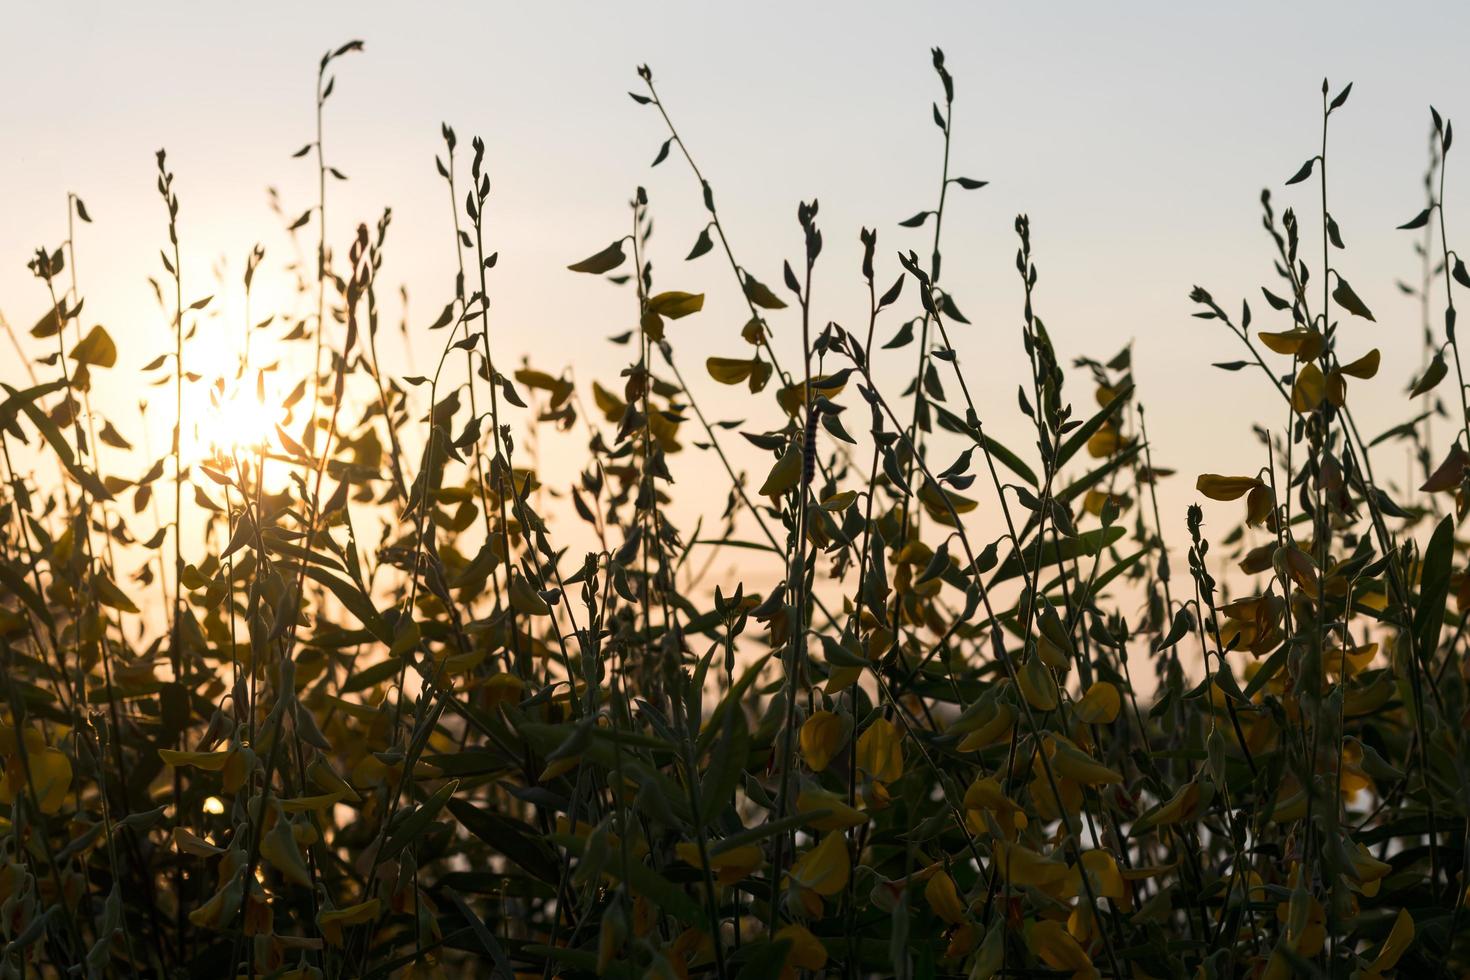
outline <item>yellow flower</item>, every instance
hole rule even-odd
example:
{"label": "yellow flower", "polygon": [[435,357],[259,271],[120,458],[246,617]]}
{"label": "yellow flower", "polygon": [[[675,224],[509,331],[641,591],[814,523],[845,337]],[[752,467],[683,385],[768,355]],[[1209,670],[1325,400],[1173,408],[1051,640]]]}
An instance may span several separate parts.
{"label": "yellow flower", "polygon": [[840,749],[846,732],[844,720],[832,712],[821,710],[812,714],[803,725],[800,732],[800,746],[803,757],[809,767],[815,772],[823,772]]}
{"label": "yellow flower", "polygon": [[[759,846],[751,844],[734,847],[722,852],[709,854],[709,868],[715,873],[718,884],[729,885],[744,879],[764,863],[764,854]],[[675,849],[678,857],[686,863],[696,867],[702,867],[698,844],[690,842],[680,842]]]}
{"label": "yellow flower", "polygon": [[1085,724],[1108,724],[1115,720],[1119,712],[1121,704],[1121,697],[1116,687],[1108,681],[1098,681],[1091,685],[1074,707],[1077,718]]}
{"label": "yellow flower", "polygon": [[26,758],[22,760],[14,729],[0,726],[0,750],[5,754],[4,777],[0,781],[0,803],[11,805],[17,796],[24,794],[33,787],[37,804],[44,814],[54,814],[60,812],[70,788],[73,773],[70,761],[63,751],[47,744],[44,734],[38,729],[26,727],[23,735]]}
{"label": "yellow flower", "polygon": [[1061,738],[1049,739],[1055,750],[1051,762],[1054,775],[1068,779],[1085,786],[1095,786],[1123,783],[1123,777],[1118,773],[1103,765]]}
{"label": "yellow flower", "polygon": [[926,883],[924,893],[926,901],[937,916],[951,925],[957,925],[965,922],[967,918],[965,907],[959,896],[955,882],[945,871],[941,870]]}
{"label": "yellow flower", "polygon": [[276,804],[277,815],[273,826],[261,838],[260,853],[290,881],[301,886],[310,886],[310,874],[293,831],[291,822],[279,813],[279,804]]}
{"label": "yellow flower", "polygon": [[1415,934],[1415,924],[1407,910],[1401,908],[1390,932],[1374,961],[1363,975],[1363,980],[1380,980],[1385,972],[1393,969],[1402,955],[1413,941]]}
{"label": "yellow flower", "polygon": [[[1080,811],[1083,801],[1083,792],[1080,784],[1053,771],[1052,780],[1048,780],[1045,770],[1039,762],[1033,766],[1033,774],[1029,789],[1039,816],[1046,820],[1056,820],[1061,818],[1063,811],[1074,814]],[[1051,784],[1055,781],[1055,794]]]}
{"label": "yellow flower", "polygon": [[997,841],[993,848],[994,861],[1003,877],[1012,884],[1045,889],[1063,882],[1069,875],[1070,870],[1066,864],[1043,856],[1025,845]]}
{"label": "yellow flower", "polygon": [[899,734],[893,723],[881,718],[872,723],[859,738],[857,748],[859,765],[872,779],[881,783],[893,782],[903,775],[903,751]]}
{"label": "yellow flower", "polygon": [[242,745],[234,745],[208,752],[158,749],[160,760],[171,766],[178,767],[187,766],[207,771],[222,772],[222,787],[228,792],[237,792],[244,786],[254,765],[255,758],[252,750]]}
{"label": "yellow flower", "polygon": [[828,815],[808,820],[807,824],[815,829],[825,831],[840,830],[860,825],[867,822],[868,818],[862,811],[850,806],[838,794],[813,786],[803,787],[798,796],[796,805],[798,813],[804,814],[822,810],[829,811]]}
{"label": "yellow flower", "polygon": [[1071,874],[1074,881],[1074,894],[1086,895],[1080,876],[1085,873],[1095,898],[1108,898],[1126,902],[1127,894],[1122,875],[1116,860],[1109,851],[1098,849],[1085,852],[1081,855],[1080,865],[1074,865],[1071,869]]}
{"label": "yellow flower", "polygon": [[1026,940],[1030,950],[1050,968],[1062,971],[1070,971],[1074,980],[1082,980],[1099,976],[1087,953],[1059,922],[1044,919],[1027,927]]}
{"label": "yellow flower", "polygon": [[1052,711],[1058,707],[1058,688],[1054,678],[1039,657],[1032,657],[1016,671],[1017,684],[1022,694],[1033,709],[1040,711]]}
{"label": "yellow flower", "polygon": [[207,771],[220,771],[224,768],[231,749],[225,748],[210,752],[182,751],[162,748],[157,751],[160,759],[167,764],[176,767],[189,766]]}
{"label": "yellow flower", "polygon": [[850,859],[846,841],[842,833],[833,832],[826,835],[817,845],[806,852],[792,867],[789,873],[790,879],[796,884],[821,896],[831,896],[842,890],[848,882],[850,871]]}
{"label": "yellow flower", "polygon": [[364,924],[377,920],[381,906],[381,899],[374,899],[341,909],[323,909],[318,915],[318,924],[324,939],[334,946],[339,947],[343,945],[342,927]]}
{"label": "yellow flower", "polygon": [[994,705],[993,713],[976,727],[968,731],[957,747],[960,752],[977,751],[1000,741],[1008,739],[1017,717],[1015,709],[1007,704]]}
{"label": "yellow flower", "polygon": [[1213,784],[1192,781],[1183,786],[1167,801],[1155,807],[1141,816],[1134,824],[1132,832],[1136,834],[1161,826],[1167,826],[1191,819],[1205,808],[1213,798]]}
{"label": "yellow flower", "polygon": [[521,700],[524,688],[524,682],[514,674],[504,673],[496,673],[488,677],[483,684],[484,697],[491,708],[501,704],[516,704]]}
{"label": "yellow flower", "polygon": [[217,847],[183,827],[175,827],[172,832],[175,847],[181,852],[197,857],[209,857],[224,853],[222,848]]}
{"label": "yellow flower", "polygon": [[1368,848],[1362,844],[1354,842],[1348,853],[1359,882],[1348,881],[1350,887],[1368,897],[1373,897],[1378,893],[1383,878],[1392,870],[1392,866],[1373,857]]}
{"label": "yellow flower", "polygon": [[780,976],[784,980],[790,980],[795,977],[797,970],[819,971],[825,967],[828,956],[825,946],[808,930],[800,924],[790,924],[775,932],[775,941],[786,941],[790,944]]}
{"label": "yellow flower", "polygon": [[976,778],[967,789],[963,801],[966,812],[966,822],[972,831],[978,833],[987,830],[986,815],[992,816],[1007,839],[1014,839],[1018,831],[1025,828],[1028,823],[1026,815],[1021,807],[1005,795],[997,778],[991,777]]}

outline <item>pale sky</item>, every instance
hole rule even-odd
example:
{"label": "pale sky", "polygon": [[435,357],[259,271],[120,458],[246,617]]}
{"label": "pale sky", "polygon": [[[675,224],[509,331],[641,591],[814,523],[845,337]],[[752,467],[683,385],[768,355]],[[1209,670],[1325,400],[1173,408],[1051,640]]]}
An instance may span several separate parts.
{"label": "pale sky", "polygon": [[[1223,330],[1190,317],[1189,288],[1199,282],[1232,311],[1248,296],[1261,326],[1286,327],[1259,299],[1273,256],[1258,219],[1261,187],[1317,225],[1317,185],[1281,186],[1317,148],[1322,76],[1355,89],[1333,123],[1330,192],[1348,249],[1335,261],[1379,319],[1344,326],[1344,355],[1381,347],[1385,364],[1358,416],[1367,437],[1411,416],[1401,389],[1419,363],[1418,308],[1393,282],[1418,276],[1409,233],[1393,229],[1420,210],[1430,105],[1470,120],[1470,8],[1463,4],[1291,3],[259,3],[6,4],[0,31],[0,310],[23,332],[45,311],[45,292],[24,267],[34,247],[63,239],[67,191],[79,193],[96,221],[77,235],[86,321],[106,323],[122,349],[121,364],[99,383],[99,404],[118,404],[117,427],[136,436],[137,368],[161,351],[169,333],[146,285],[166,236],[165,213],[154,188],[154,150],[166,146],[180,199],[188,298],[216,291],[208,269],[223,257],[233,284],[250,245],[265,242],[269,276],[289,253],[264,191],[274,185],[292,214],[315,202],[315,167],[289,155],[312,137],[315,63],[324,50],[360,37],[367,51],[342,60],[326,119],[328,160],[351,178],[330,187],[329,232],[343,255],[352,227],[394,209],[384,279],[407,284],[418,336],[452,295],[454,263],[446,191],[434,171],[441,119],[487,140],[498,357],[528,353],[537,368],[613,380],[626,352],[603,339],[632,325],[628,293],[564,268],[625,232],[632,188],[647,185],[656,222],[652,250],[658,288],[707,292],[705,312],[675,325],[675,343],[700,397],[717,418],[749,414],[745,398],[710,381],[698,366],[708,354],[742,355],[743,305],[719,254],[682,262],[704,220],[694,179],[676,158],[648,169],[665,133],[656,112],[627,98],[644,61],[716,193],[738,259],[772,287],[800,244],[796,203],[817,196],[827,247],[816,275],[817,318],[860,327],[867,304],[858,274],[858,227],[877,226],[884,280],[896,275],[896,249],[926,250],[930,231],[895,227],[936,198],[941,146],[929,104],[940,95],[928,48],[941,44],[957,84],[952,173],[991,181],[982,191],[952,194],[945,222],[945,283],[974,324],[953,334],[989,429],[1028,450],[1013,396],[1023,368],[1013,216],[1029,212],[1041,278],[1036,302],[1064,357],[1109,356],[1131,339],[1141,400],[1150,409],[1155,461],[1182,471],[1163,492],[1165,519],[1177,546],[1197,471],[1249,472],[1261,463],[1248,423],[1282,419],[1261,378],[1208,367],[1243,356]],[[1451,245],[1470,216],[1470,168],[1451,153],[1448,196]],[[772,317],[778,347],[793,363],[798,319],[787,310]],[[0,380],[23,377],[7,343],[0,351]],[[1090,410],[1091,388],[1079,373],[1071,399]],[[1382,469],[1402,474],[1402,453],[1386,450]],[[911,347],[893,358],[894,377],[912,364]],[[222,310],[233,325],[239,296],[225,293]],[[414,353],[420,370],[432,356],[427,342]]]}

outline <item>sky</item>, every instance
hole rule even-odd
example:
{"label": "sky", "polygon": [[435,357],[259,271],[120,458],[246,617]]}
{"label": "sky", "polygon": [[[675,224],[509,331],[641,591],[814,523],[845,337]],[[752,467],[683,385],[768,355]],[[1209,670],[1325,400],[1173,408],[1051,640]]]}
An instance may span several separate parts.
{"label": "sky", "polygon": [[[425,329],[454,292],[450,201],[434,169],[442,120],[487,142],[490,244],[501,256],[491,280],[498,350],[552,372],[614,381],[626,355],[604,339],[633,325],[630,294],[564,268],[624,233],[633,188],[646,186],[656,227],[650,248],[658,288],[707,293],[705,311],[676,325],[674,340],[686,369],[711,354],[742,355],[743,304],[719,255],[683,262],[704,221],[696,182],[677,159],[649,168],[666,133],[655,111],[628,98],[643,62],[713,188],[738,259],[770,286],[800,247],[797,202],[817,197],[826,245],[815,283],[816,318],[860,327],[867,305],[858,272],[860,226],[879,229],[880,278],[896,276],[898,249],[926,250],[930,231],[896,224],[935,201],[942,145],[929,105],[941,95],[928,49],[941,44],[957,86],[951,173],[991,182],[946,204],[944,282],[972,323],[953,337],[989,431],[1028,447],[1013,395],[1024,366],[1013,218],[1029,213],[1040,278],[1035,301],[1063,357],[1107,357],[1131,342],[1140,400],[1149,408],[1155,462],[1181,471],[1161,492],[1166,521],[1180,538],[1196,472],[1252,472],[1263,460],[1250,423],[1281,424],[1263,378],[1208,367],[1243,355],[1221,328],[1191,317],[1190,287],[1203,284],[1231,311],[1250,298],[1258,326],[1287,327],[1259,298],[1274,275],[1257,199],[1263,187],[1317,228],[1317,184],[1282,184],[1318,148],[1322,78],[1355,88],[1333,121],[1328,192],[1347,247],[1334,261],[1378,318],[1344,325],[1343,351],[1383,350],[1383,371],[1363,387],[1360,425],[1375,433],[1411,416],[1402,390],[1420,363],[1419,310],[1394,284],[1419,273],[1409,233],[1393,229],[1422,208],[1430,103],[1452,119],[1470,108],[1469,5],[1445,3],[599,3],[267,3],[5,4],[0,27],[0,310],[22,334],[49,305],[25,264],[35,248],[64,238],[67,192],[81,195],[95,221],[76,236],[86,321],[104,323],[121,346],[120,364],[98,383],[98,409],[136,436],[140,367],[168,344],[168,324],[149,288],[167,220],[154,186],[154,151],[166,146],[179,199],[187,298],[218,292],[211,269],[227,269],[217,308],[222,341],[202,337],[197,356],[206,360],[241,319],[238,277],[250,246],[262,241],[273,274],[291,254],[265,190],[273,186],[291,216],[315,202],[315,166],[289,155],[312,137],[316,59],[347,39],[363,39],[366,51],[341,60],[325,119],[327,158],[350,178],[329,187],[328,234],[344,254],[353,228],[393,208],[384,278],[407,287],[413,348],[398,373],[423,373],[437,343]],[[745,413],[745,401],[692,369],[698,396],[715,418]],[[794,361],[799,321],[788,310],[771,318],[778,349]],[[1454,244],[1461,169],[1452,153],[1447,197]],[[0,380],[18,384],[23,374],[8,345],[0,347]],[[713,464],[691,458],[674,474],[700,486]],[[545,448],[574,470],[580,441]],[[1404,472],[1402,452],[1386,449],[1381,469]],[[908,350],[881,368],[899,378],[912,358]],[[1089,408],[1092,392],[1079,374],[1071,398]]]}

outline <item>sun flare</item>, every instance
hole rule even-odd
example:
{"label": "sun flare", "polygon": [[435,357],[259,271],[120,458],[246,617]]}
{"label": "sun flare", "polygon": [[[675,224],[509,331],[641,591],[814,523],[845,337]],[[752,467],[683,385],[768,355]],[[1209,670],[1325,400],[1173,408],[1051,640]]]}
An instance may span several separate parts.
{"label": "sun flare", "polygon": [[208,409],[203,413],[196,431],[198,447],[202,453],[254,452],[274,445],[278,441],[275,432],[276,426],[285,422],[286,412],[279,397],[274,397],[269,386],[239,383],[211,387]]}

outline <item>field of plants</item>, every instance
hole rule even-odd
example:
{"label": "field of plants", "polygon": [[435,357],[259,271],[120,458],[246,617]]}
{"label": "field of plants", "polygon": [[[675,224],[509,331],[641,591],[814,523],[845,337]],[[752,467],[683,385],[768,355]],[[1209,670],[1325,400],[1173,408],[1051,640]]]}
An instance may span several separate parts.
{"label": "field of plants", "polygon": [[[1259,430],[1258,452],[1205,473],[1171,471],[1166,447],[1150,445],[1129,351],[1058,351],[1047,332],[1046,238],[1015,218],[1014,320],[977,337],[941,259],[945,222],[986,186],[950,152],[957,86],[939,49],[932,51],[934,180],[914,183],[929,205],[901,224],[933,236],[924,255],[885,244],[893,230],[826,228],[817,198],[793,208],[803,249],[789,256],[742,254],[694,144],[646,66],[629,77],[658,167],[687,171],[687,196],[665,206],[705,215],[697,241],[662,243],[645,189],[630,187],[626,222],[566,241],[567,276],[609,279],[605,365],[528,365],[492,311],[499,253],[485,144],[445,124],[435,166],[454,211],[442,229],[459,258],[441,315],[399,320],[389,211],[340,242],[327,233],[334,184],[353,163],[331,155],[332,95],[372,62],[356,40],[323,55],[316,78],[316,132],[291,165],[313,167],[318,200],[281,223],[299,248],[292,263],[245,243],[244,308],[222,310],[188,254],[190,178],[157,153],[157,224],[137,244],[159,251],[154,289],[173,338],[138,378],[115,376],[122,335],[91,318],[77,261],[94,215],[77,195],[30,262],[35,291],[2,304],[45,314],[6,326],[0,365],[0,754],[0,974],[6,977],[1075,978],[1470,976],[1467,879],[1470,576],[1457,531],[1470,505],[1470,414],[1456,334],[1456,293],[1470,284],[1443,207],[1453,126],[1434,111],[1422,210],[1395,232],[1423,271],[1404,291],[1422,310],[1422,332],[1384,331],[1348,279],[1368,280],[1343,244],[1349,208],[1328,198],[1333,122],[1352,110],[1351,86],[1321,86],[1321,121],[1263,182],[1315,203],[1302,214],[1260,196],[1263,285],[1246,298],[1183,283],[1205,331],[1235,343],[1239,359],[1196,369],[1235,371],[1241,397],[1279,421]],[[679,282],[685,261],[728,271],[745,303],[718,316],[745,324],[722,357],[680,358],[679,336],[715,312]],[[107,386],[138,388],[173,424],[173,445],[148,446],[91,404]],[[1162,479],[1237,509],[1234,527],[1159,507]],[[581,472],[569,486],[542,480],[540,439],[576,440]],[[1029,370],[1007,377],[985,368],[994,330],[1019,331]],[[1408,336],[1424,358],[1415,378],[1379,378],[1380,348]],[[823,291],[861,291],[867,321],[839,325],[821,316]],[[1390,420],[1354,414],[1354,394],[1402,385],[1402,411]],[[407,335],[433,337],[438,361],[407,375],[395,355]],[[972,391],[1016,387],[1012,418],[982,419]],[[861,237],[860,268],[828,267],[826,234]],[[194,367],[200,347],[226,345],[237,368],[216,379]],[[704,408],[723,385],[744,393],[739,420]],[[692,494],[707,498],[703,522],[681,527],[670,508]],[[709,479],[676,484],[669,461],[694,453]],[[1410,486],[1374,476],[1408,452],[1418,469]],[[204,428],[210,451],[189,453],[186,430]]]}

